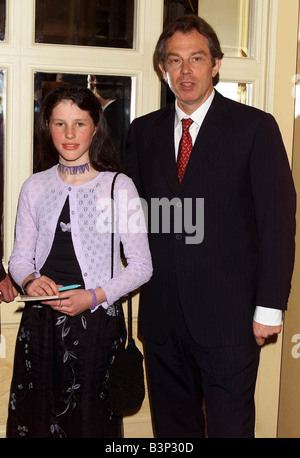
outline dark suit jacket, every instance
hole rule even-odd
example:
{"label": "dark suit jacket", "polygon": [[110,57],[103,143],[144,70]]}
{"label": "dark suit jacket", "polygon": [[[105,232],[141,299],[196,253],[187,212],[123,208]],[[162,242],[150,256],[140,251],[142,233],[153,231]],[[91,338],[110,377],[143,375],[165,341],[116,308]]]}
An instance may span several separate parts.
{"label": "dark suit jacket", "polygon": [[[140,332],[146,338],[163,344],[169,334],[176,304],[180,304],[188,329],[197,343],[205,347],[246,344],[253,338],[252,323],[255,306],[285,309],[288,301],[294,260],[295,210],[296,200],[292,177],[284,146],[277,124],[271,115],[257,109],[234,102],[216,93],[214,99],[199,132],[181,186],[177,178],[174,147],[174,106],[164,108],[135,120],[130,127],[125,162],[128,173],[132,175],[142,197],[147,200],[149,215],[149,238],[153,261],[153,278],[141,289],[139,320]],[[157,205],[157,200],[165,197],[170,201],[175,198],[181,199],[174,207],[189,210],[187,204],[193,200],[194,224],[196,216],[196,198],[204,198],[204,240],[197,244],[187,244],[185,227],[181,232],[176,228],[168,233],[155,233],[151,228],[154,217],[150,210]]]}
{"label": "dark suit jacket", "polygon": [[107,107],[104,111],[104,115],[106,119],[109,129],[112,141],[113,141],[119,155],[120,162],[122,158],[124,151],[125,147],[126,139],[128,132],[130,120],[130,110],[129,101],[122,99],[117,99],[109,105]]}

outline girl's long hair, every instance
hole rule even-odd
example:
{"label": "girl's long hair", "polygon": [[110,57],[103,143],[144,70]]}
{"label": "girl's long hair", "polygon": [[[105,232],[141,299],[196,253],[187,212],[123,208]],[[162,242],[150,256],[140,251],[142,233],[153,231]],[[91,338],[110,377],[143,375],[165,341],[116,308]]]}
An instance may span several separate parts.
{"label": "girl's long hair", "polygon": [[61,85],[50,92],[46,97],[43,103],[37,123],[38,152],[39,162],[39,169],[44,170],[51,167],[59,162],[59,155],[53,143],[49,128],[50,119],[54,108],[62,101],[70,101],[76,104],[80,109],[88,112],[92,119],[97,129],[90,146],[89,153],[90,162],[94,169],[98,171],[120,171],[121,167],[118,158],[117,152],[110,137],[108,128],[100,102],[94,94],[87,88],[79,86],[67,86]]}

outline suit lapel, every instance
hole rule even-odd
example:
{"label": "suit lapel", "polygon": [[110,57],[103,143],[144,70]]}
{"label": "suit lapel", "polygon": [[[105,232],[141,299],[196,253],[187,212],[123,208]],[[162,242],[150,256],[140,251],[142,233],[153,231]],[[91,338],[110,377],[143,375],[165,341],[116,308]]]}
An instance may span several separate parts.
{"label": "suit lapel", "polygon": [[213,154],[213,150],[214,146],[218,140],[220,135],[226,124],[226,109],[223,103],[224,98],[216,91],[211,107],[209,109],[207,114],[200,129],[195,143],[187,166],[183,180],[181,184],[181,188],[182,190],[192,177],[199,167],[204,165],[207,156]]}
{"label": "suit lapel", "polygon": [[170,106],[157,121],[157,125],[154,131],[158,133],[155,137],[154,141],[155,143],[155,151],[162,170],[168,184],[172,192],[177,196],[180,191],[180,186],[177,175],[177,171],[175,155],[174,136],[174,128],[175,110],[174,106]]}
{"label": "suit lapel", "polygon": [[167,182],[174,195],[180,195],[186,185],[200,166],[203,166],[208,155],[213,154],[213,148],[226,125],[226,105],[224,102],[225,98],[216,91],[212,104],[204,120],[199,132],[190,157],[182,183],[180,185],[178,179],[175,155],[174,134],[175,105],[173,105],[167,108],[157,120],[155,129],[154,130],[157,134],[154,139],[155,147],[155,152]]}

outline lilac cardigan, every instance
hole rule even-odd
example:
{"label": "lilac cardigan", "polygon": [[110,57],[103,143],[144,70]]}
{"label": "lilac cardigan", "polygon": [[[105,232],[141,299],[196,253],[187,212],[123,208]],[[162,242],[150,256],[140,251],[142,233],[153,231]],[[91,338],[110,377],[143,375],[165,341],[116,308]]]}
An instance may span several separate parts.
{"label": "lilac cardigan", "polygon": [[[107,301],[101,304],[105,308],[121,297],[136,289],[149,280],[152,274],[152,265],[143,213],[136,189],[131,180],[124,173],[118,176],[115,183],[115,221],[114,278],[111,280],[111,238],[110,197],[111,185],[114,173],[110,172],[101,172],[97,177],[83,185],[75,186],[68,185],[59,178],[57,165],[45,171],[34,174],[23,183],[20,195],[16,222],[14,246],[9,262],[9,270],[16,283],[21,286],[25,278],[32,273],[37,277],[49,254],[54,238],[57,221],[67,197],[69,195],[71,232],[75,252],[80,266],[86,289],[102,287],[106,295]],[[127,266],[121,268],[119,242],[123,243]]]}

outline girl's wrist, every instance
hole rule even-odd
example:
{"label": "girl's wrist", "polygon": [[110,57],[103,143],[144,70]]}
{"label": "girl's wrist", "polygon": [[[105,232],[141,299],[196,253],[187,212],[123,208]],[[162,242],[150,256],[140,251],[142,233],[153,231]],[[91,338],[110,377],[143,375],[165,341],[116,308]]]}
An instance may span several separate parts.
{"label": "girl's wrist", "polygon": [[90,307],[92,311],[98,306],[107,300],[106,298],[106,294],[105,293],[101,287],[97,287],[96,289],[89,289],[90,292],[92,296],[92,303],[91,307]]}
{"label": "girl's wrist", "polygon": [[90,292],[92,296],[92,306],[89,308],[92,310],[94,310],[98,304],[97,303],[97,299],[96,294],[94,290],[95,289],[89,289]]}

